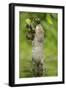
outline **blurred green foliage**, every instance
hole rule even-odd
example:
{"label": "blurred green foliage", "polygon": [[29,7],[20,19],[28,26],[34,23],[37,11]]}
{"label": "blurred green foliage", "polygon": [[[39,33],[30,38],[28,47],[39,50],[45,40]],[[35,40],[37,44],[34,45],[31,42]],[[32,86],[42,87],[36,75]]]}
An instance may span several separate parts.
{"label": "blurred green foliage", "polygon": [[[58,54],[58,14],[56,13],[37,13],[31,12],[33,13],[27,12],[20,12],[19,15],[19,77],[22,78],[27,77],[31,77],[33,76],[32,69],[32,60],[31,62],[32,58],[32,42],[26,39],[26,26],[25,28],[26,24],[26,19],[28,18],[32,21],[34,21],[36,17],[40,18],[41,23],[44,29],[44,37],[45,35],[44,40],[44,51],[43,49],[44,53],[44,63],[45,71],[43,76],[56,76],[58,73],[58,58],[57,60],[58,56],[57,58]],[[35,25],[35,22],[34,23]]]}

